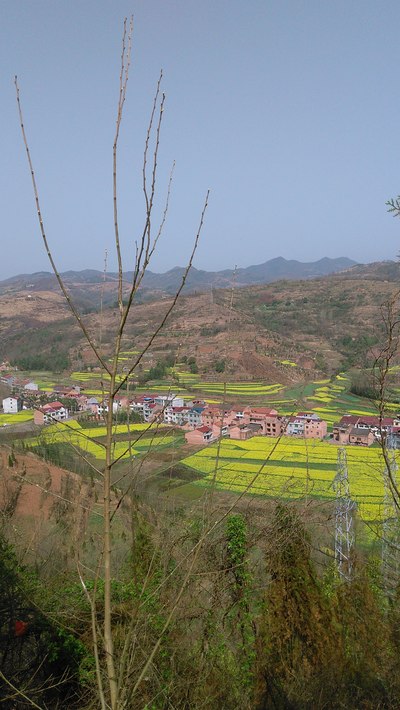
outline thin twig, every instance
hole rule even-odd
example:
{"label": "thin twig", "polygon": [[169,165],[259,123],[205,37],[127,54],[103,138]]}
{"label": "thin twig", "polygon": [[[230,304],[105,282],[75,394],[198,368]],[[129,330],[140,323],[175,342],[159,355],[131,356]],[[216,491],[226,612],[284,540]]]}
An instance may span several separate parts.
{"label": "thin twig", "polygon": [[35,175],[31,158],[24,125],[17,77],[16,75],[14,81],[16,92],[16,96],[21,130],[30,170],[40,229],[45,248],[54,273],[68,306],[80,327],[87,341],[99,362],[106,371],[110,373],[108,366],[96,346],[87,329],[82,320],[81,316],[73,302],[66,288],[60,273],[57,268],[50,249],[44,227]]}

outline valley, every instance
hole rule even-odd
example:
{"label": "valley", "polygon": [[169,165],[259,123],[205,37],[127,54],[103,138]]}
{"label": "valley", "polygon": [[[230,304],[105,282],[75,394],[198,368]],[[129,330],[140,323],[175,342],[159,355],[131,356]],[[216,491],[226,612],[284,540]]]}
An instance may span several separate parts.
{"label": "valley", "polygon": [[[94,662],[91,654],[90,603],[93,586],[99,612],[102,606],[102,580],[93,568],[93,561],[102,559],[104,539],[104,479],[109,470],[109,491],[113,622],[115,630],[136,628],[151,649],[176,595],[183,600],[170,642],[176,660],[182,644],[195,664],[200,657],[191,640],[205,638],[220,671],[230,680],[219,701],[211,700],[207,707],[238,706],[238,692],[247,686],[245,707],[254,708],[255,660],[248,660],[240,638],[243,629],[251,649],[262,638],[261,624],[286,623],[287,613],[270,594],[282,568],[289,577],[299,566],[307,587],[327,610],[325,623],[337,647],[344,628],[355,629],[352,600],[349,615],[328,624],[340,594],[359,582],[361,570],[375,570],[363,593],[391,595],[396,581],[383,562],[388,529],[388,449],[383,427],[392,435],[389,468],[395,474],[399,450],[400,361],[396,347],[387,361],[379,359],[386,336],[382,304],[396,301],[396,272],[381,265],[355,266],[340,274],[183,294],[154,340],[153,335],[173,304],[170,294],[156,291],[131,308],[117,360],[111,420],[108,415],[110,374],[100,366],[58,293],[53,290],[25,290],[14,282],[12,292],[0,292],[0,393],[5,411],[0,414],[0,502],[7,539],[18,559],[38,573],[31,599],[41,603],[45,619],[68,620],[68,632],[50,631],[58,654],[68,645],[67,663],[80,688],[94,688]],[[115,284],[108,285],[108,297],[96,284],[89,287],[91,304],[83,316],[89,334],[111,372],[117,316]],[[350,543],[352,557],[338,558],[338,515],[347,516]],[[46,623],[37,612],[21,603],[23,629]],[[227,634],[234,639],[228,671],[217,650]],[[185,707],[186,686],[168,691],[179,707]],[[389,601],[372,617],[385,625]],[[192,697],[205,693],[199,672]],[[296,581],[288,581],[288,594],[296,600]],[[379,392],[379,368],[386,364],[382,388]],[[145,686],[140,692],[142,707],[148,707]],[[301,683],[297,695],[312,697]],[[244,664],[250,663],[246,682],[242,676]],[[304,589],[296,614],[304,610]],[[243,612],[241,592],[249,599]],[[390,678],[391,664],[388,660],[385,672]],[[268,612],[260,611],[268,597]],[[343,698],[352,692],[344,684]],[[53,586],[44,593],[48,578]],[[161,654],[156,668],[164,667]]]}

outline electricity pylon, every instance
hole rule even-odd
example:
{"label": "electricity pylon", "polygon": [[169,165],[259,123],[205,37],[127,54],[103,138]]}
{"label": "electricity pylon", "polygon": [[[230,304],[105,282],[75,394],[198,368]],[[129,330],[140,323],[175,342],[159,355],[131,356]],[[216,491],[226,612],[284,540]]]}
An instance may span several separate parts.
{"label": "electricity pylon", "polygon": [[353,521],[353,513],[356,503],[351,499],[347,465],[347,458],[345,448],[339,448],[337,458],[337,472],[333,484],[334,489],[336,493],[335,518],[335,559],[340,577],[345,581],[349,581],[352,575],[353,561],[354,536]]}
{"label": "electricity pylon", "polygon": [[384,494],[382,536],[382,574],[384,589],[389,597],[393,597],[399,582],[400,562],[400,529],[399,512],[396,507],[393,494],[393,482],[397,487],[397,471],[398,467],[396,461],[392,438],[388,436],[387,443],[387,464],[383,472]]}

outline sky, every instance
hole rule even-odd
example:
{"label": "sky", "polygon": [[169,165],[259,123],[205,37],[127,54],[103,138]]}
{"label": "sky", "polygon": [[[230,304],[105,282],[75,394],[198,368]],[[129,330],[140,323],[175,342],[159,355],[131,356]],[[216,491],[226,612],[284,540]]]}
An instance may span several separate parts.
{"label": "sky", "polygon": [[19,127],[13,79],[18,74],[25,125],[38,185],[46,232],[59,270],[102,269],[107,249],[107,270],[115,269],[112,187],[112,154],[118,94],[123,17],[134,14],[132,61],[118,154],[118,185],[120,228],[125,270],[134,267],[135,246],[145,218],[142,184],[143,147],[155,89],[161,67],[166,100],[160,143],[154,223],[155,230],[164,204],[171,164],[176,161],[169,213],[164,231],[150,267],[155,272],[186,264],[197,229],[206,192],[210,188],[209,205],[194,266],[209,270],[250,266],[278,256],[305,261],[344,255],[362,263],[397,258],[400,242],[400,221],[387,213],[386,201],[400,193],[400,95],[396,78],[400,61],[400,2],[392,0],[185,0],[0,0],[0,152],[0,191],[1,225],[0,278],[50,269],[40,235],[29,172]]}

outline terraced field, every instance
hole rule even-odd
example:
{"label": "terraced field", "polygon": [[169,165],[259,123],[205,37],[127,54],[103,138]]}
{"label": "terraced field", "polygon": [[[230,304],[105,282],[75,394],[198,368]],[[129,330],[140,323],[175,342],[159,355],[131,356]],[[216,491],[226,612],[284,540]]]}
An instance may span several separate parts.
{"label": "terraced field", "polygon": [[226,383],[206,382],[200,382],[191,384],[191,389],[196,390],[200,390],[208,394],[213,394],[242,397],[246,398],[249,397],[257,398],[264,395],[274,395],[283,390],[283,385],[278,383],[276,384],[268,384],[261,382]]}
{"label": "terraced field", "polygon": [[[334,500],[335,496],[333,482],[336,472],[337,447],[327,442],[299,440],[284,436],[281,440],[260,437],[255,437],[247,441],[222,440],[218,452],[218,445],[214,444],[181,461],[201,475],[195,485],[208,486],[214,481],[218,489],[244,492],[276,498],[295,499],[307,496],[324,501]],[[380,521],[382,516],[383,504],[383,492],[382,473],[384,466],[380,448],[346,447],[351,495],[357,503],[359,514],[364,521]]]}
{"label": "terraced field", "polygon": [[[112,453],[114,459],[124,459],[146,453],[150,450],[156,450],[172,446],[179,446],[182,442],[182,436],[171,434],[170,428],[162,425],[154,426],[144,423],[128,425],[124,424],[116,425],[113,430],[114,438]],[[69,420],[68,422],[50,426],[41,433],[40,442],[50,444],[61,443],[67,443],[79,450],[85,455],[90,455],[101,461],[105,461],[105,453],[104,438],[106,434],[106,427],[82,428],[76,420]],[[39,442],[36,437],[25,441],[26,446],[36,446]]]}
{"label": "terraced field", "polygon": [[[102,380],[106,381],[110,380],[110,375],[105,372],[80,372],[76,371],[71,373],[70,378],[71,380],[76,381],[83,383],[92,381],[93,380]],[[123,375],[117,375],[116,379],[118,383],[123,379]]]}

